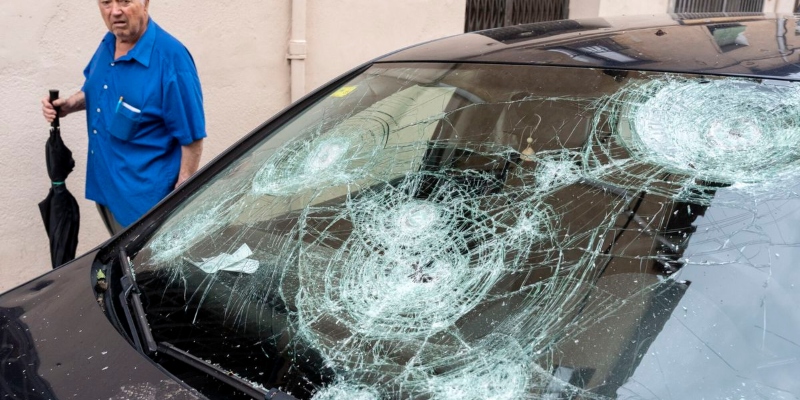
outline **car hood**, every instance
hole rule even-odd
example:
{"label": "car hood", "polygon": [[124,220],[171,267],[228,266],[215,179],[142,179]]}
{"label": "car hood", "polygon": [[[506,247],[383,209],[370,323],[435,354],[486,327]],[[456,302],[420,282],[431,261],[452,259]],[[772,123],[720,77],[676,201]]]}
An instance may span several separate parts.
{"label": "car hood", "polygon": [[86,255],[73,262],[1,295],[0,300],[0,394],[20,399],[96,399],[119,398],[154,399],[194,399],[203,397],[184,386],[136,351],[111,324],[94,299],[91,287],[90,271],[96,252]]}

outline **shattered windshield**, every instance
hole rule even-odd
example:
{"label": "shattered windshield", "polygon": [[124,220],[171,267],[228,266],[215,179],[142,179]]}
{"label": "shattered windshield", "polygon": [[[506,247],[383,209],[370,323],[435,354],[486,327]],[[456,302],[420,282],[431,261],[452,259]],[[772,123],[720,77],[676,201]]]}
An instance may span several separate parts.
{"label": "shattered windshield", "polygon": [[319,100],[224,169],[166,220],[132,260],[154,336],[255,384],[279,388],[300,399],[463,399],[750,398],[795,399],[800,395],[799,301],[800,217],[800,84],[743,78],[596,69],[478,64],[377,64]]}

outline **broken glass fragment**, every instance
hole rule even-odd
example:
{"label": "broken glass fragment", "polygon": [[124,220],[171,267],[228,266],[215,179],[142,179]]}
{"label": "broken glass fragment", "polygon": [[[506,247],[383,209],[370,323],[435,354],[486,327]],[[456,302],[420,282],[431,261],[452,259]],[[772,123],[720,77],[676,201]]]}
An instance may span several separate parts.
{"label": "broken glass fragment", "polygon": [[366,386],[345,383],[333,385],[320,390],[313,396],[312,400],[338,400],[342,399],[363,400],[380,400],[381,398],[376,390]]}
{"label": "broken glass fragment", "polygon": [[242,205],[234,202],[232,197],[228,196],[221,198],[217,198],[214,202],[206,203],[195,203],[195,207],[183,210],[187,218],[174,219],[167,224],[159,235],[154,238],[150,246],[153,251],[153,259],[162,262],[169,262],[182,256],[195,244],[208,235],[225,227],[238,216]]}

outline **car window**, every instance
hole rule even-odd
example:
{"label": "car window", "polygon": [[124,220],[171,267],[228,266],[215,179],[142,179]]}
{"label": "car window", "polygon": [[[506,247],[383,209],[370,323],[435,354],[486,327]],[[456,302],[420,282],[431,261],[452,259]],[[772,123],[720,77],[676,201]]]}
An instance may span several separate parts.
{"label": "car window", "polygon": [[800,390],[800,346],[797,341],[800,272],[792,262],[798,257],[800,88],[797,83],[667,73],[518,65],[420,64],[377,64],[324,96],[225,168],[171,214],[132,260],[154,336],[257,384],[280,388],[299,398],[429,399],[614,398],[793,398]]}

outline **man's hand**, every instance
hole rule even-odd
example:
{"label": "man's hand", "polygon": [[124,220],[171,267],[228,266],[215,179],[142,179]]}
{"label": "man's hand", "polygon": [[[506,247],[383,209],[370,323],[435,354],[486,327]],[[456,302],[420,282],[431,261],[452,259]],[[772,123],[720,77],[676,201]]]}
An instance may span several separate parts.
{"label": "man's hand", "polygon": [[60,107],[59,117],[66,117],[68,114],[85,109],[85,97],[84,92],[80,91],[66,99],[57,99],[51,104],[48,95],[41,99],[42,105],[42,112],[45,119],[48,123],[52,123],[56,116],[56,112],[55,107]]}

